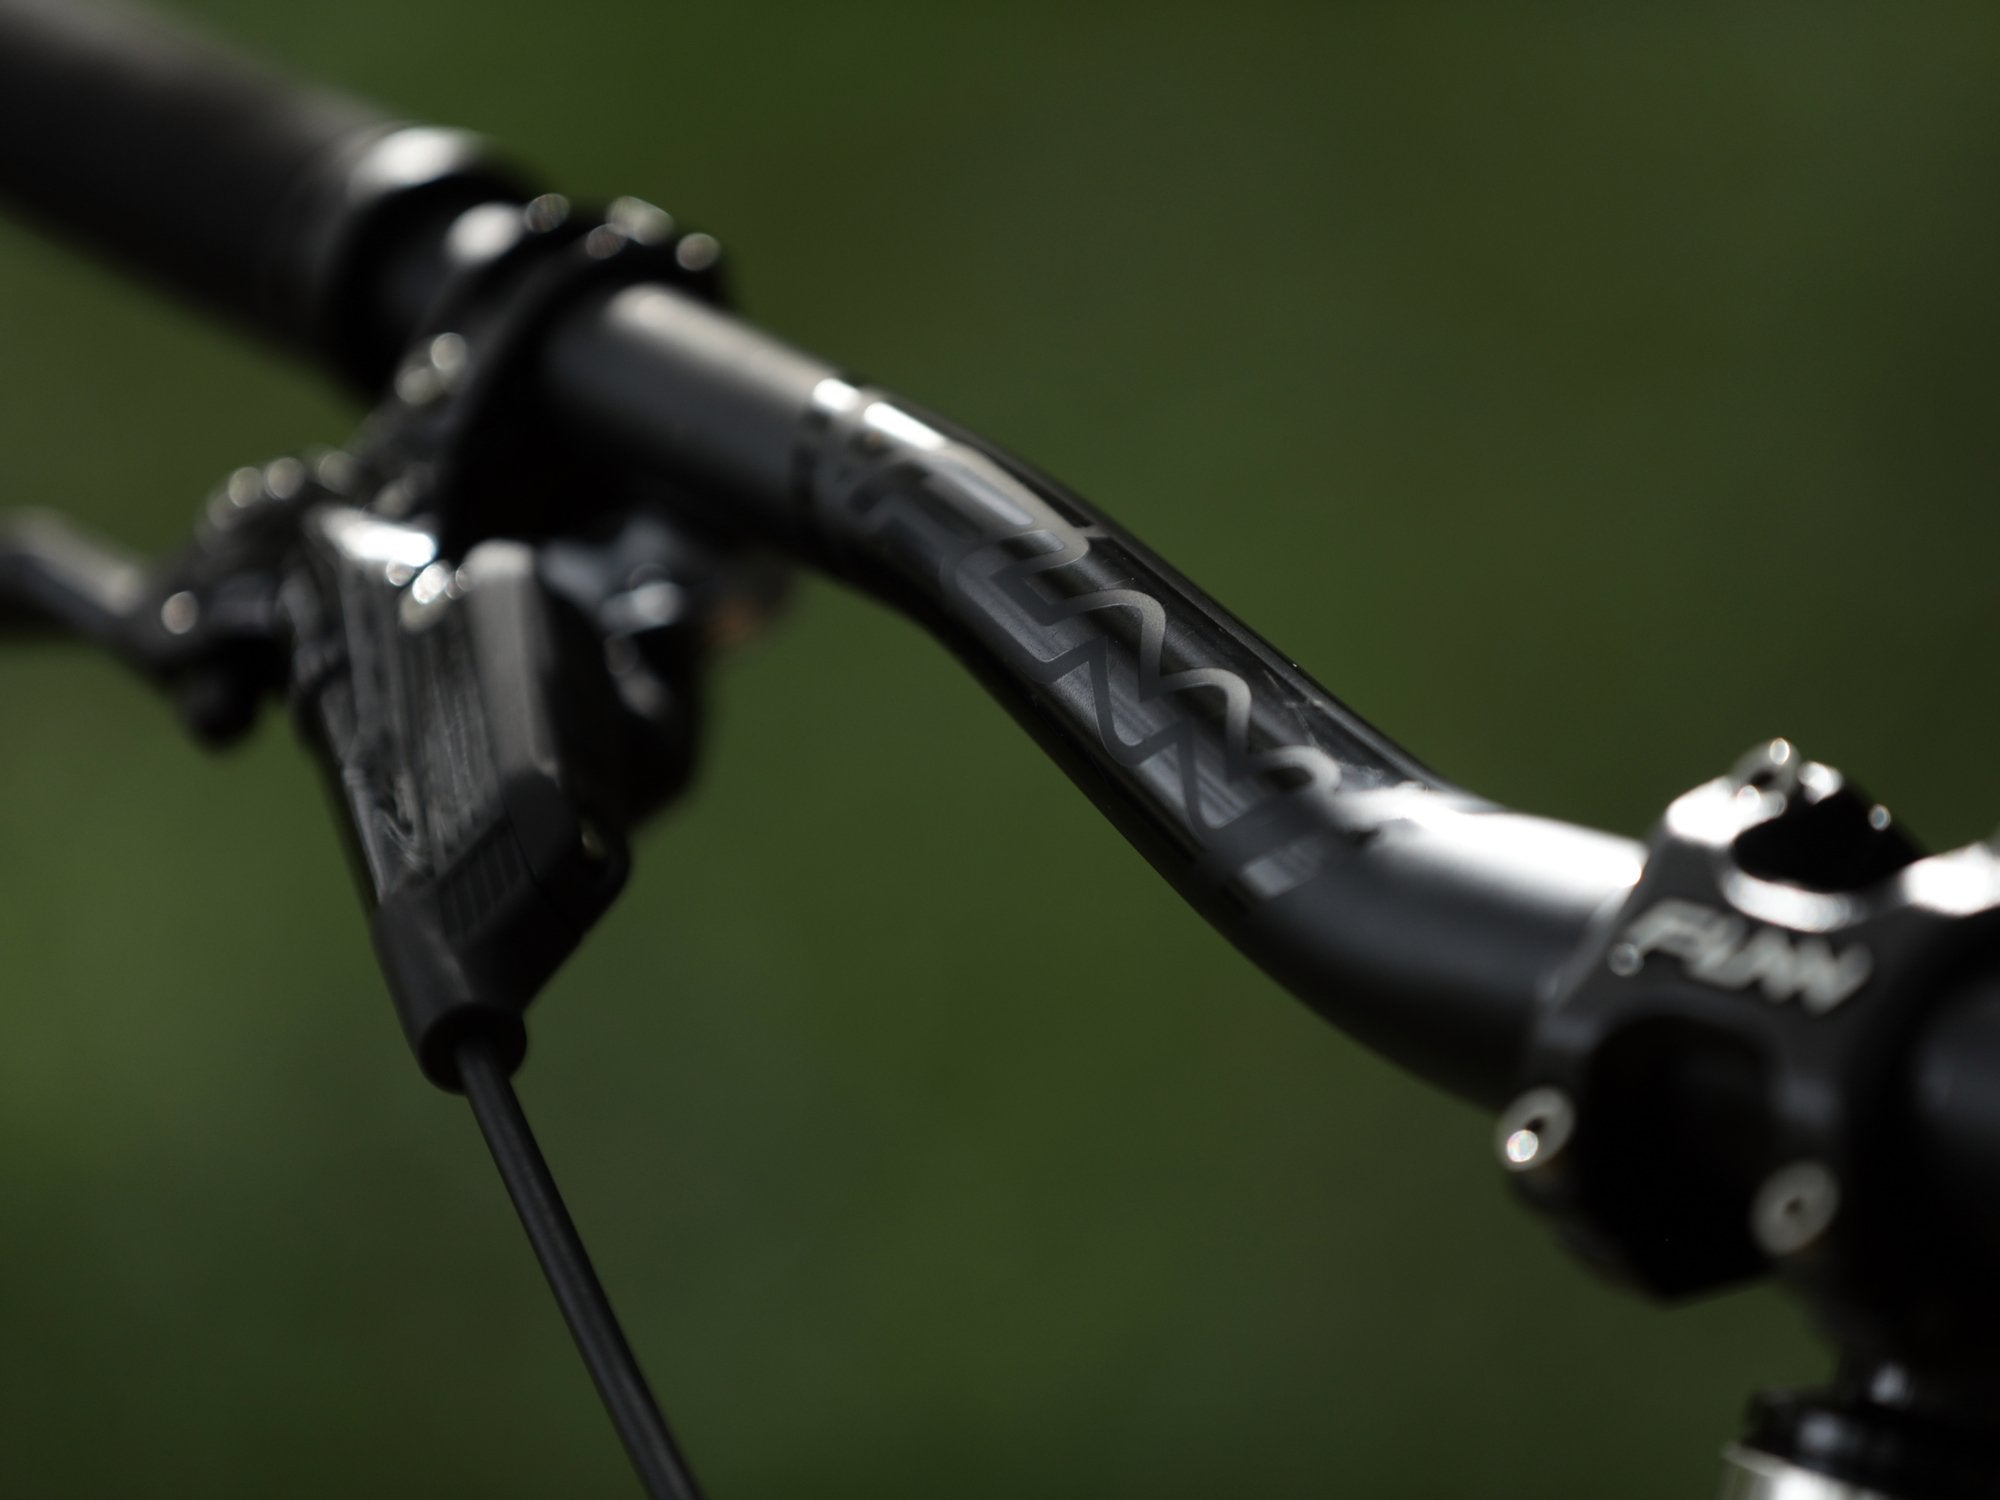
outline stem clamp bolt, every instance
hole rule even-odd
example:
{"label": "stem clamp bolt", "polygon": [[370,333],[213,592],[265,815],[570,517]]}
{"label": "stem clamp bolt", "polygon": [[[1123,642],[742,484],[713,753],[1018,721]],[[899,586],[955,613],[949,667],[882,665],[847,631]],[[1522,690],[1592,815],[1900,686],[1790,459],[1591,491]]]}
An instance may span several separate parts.
{"label": "stem clamp bolt", "polygon": [[1566,1094],[1554,1088],[1541,1087],[1522,1094],[1502,1112],[1495,1128],[1495,1145],[1503,1168],[1516,1174],[1545,1168],[1561,1154],[1572,1137],[1576,1122],[1575,1111]]}

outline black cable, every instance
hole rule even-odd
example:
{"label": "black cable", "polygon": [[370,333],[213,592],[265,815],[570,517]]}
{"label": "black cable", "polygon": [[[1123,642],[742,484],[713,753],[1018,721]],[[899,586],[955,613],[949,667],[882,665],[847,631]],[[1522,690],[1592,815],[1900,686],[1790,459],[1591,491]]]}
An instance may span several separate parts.
{"label": "black cable", "polygon": [[476,1039],[461,1045],[457,1055],[463,1089],[567,1324],[648,1495],[655,1500],[700,1500],[700,1493],[623,1334],[532,1133],[504,1067],[486,1042]]}

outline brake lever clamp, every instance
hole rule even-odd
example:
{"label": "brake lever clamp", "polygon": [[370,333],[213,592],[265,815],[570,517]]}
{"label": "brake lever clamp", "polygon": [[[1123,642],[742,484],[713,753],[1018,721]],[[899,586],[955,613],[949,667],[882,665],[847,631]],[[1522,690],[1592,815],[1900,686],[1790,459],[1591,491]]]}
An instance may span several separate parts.
{"label": "brake lever clamp", "polygon": [[719,251],[710,236],[680,233],[665,212],[634,199],[617,199],[598,222],[577,219],[558,195],[519,205],[491,203],[464,212],[447,238],[450,274],[357,443],[360,505],[307,516],[294,604],[294,702],[347,810],[357,869],[371,899],[375,945],[419,1065],[435,1083],[456,1088],[458,1046],[478,1031],[510,1072],[526,1047],[521,1013],[620,889],[628,866],[625,831],[680,790],[693,770],[706,648],[776,606],[786,576],[767,560],[661,520],[671,496],[566,441],[543,413],[536,382],[541,345],[558,318],[580,300],[641,280],[666,279],[711,301],[720,297]]}
{"label": "brake lever clamp", "polygon": [[[1994,1481],[1992,1350],[2000,1333],[2000,1303],[1960,1221],[1962,1208],[1921,1169],[1911,1102],[1914,1049],[1938,1002],[2000,942],[2000,858],[1987,843],[1927,858],[1881,805],[1779,739],[1754,749],[1732,772],[1675,800],[1653,837],[1644,873],[1625,899],[1601,918],[1557,997],[1539,1012],[1526,1049],[1519,1095],[1496,1126],[1499,1158],[1529,1203],[1553,1217],[1562,1240],[1597,1267],[1662,1298],[1702,1293],[1775,1269],[1806,1300],[1844,1358],[1841,1386],[1804,1402],[1875,1460],[1946,1452],[1936,1430],[1971,1425],[1982,1485]],[[1804,1397],[1761,1400],[1752,1441],[1772,1452],[1774,1413],[1822,1441],[1828,1423],[1796,1420]],[[1818,1460],[1811,1467],[1902,1495],[1902,1475],[1865,1465],[1834,1471]],[[1896,1438],[1919,1411],[1923,1436]]]}
{"label": "brake lever clamp", "polygon": [[614,199],[599,216],[578,215],[562,195],[544,194],[523,205],[492,202],[461,214],[445,241],[452,270],[433,299],[364,430],[364,444],[396,481],[374,498],[372,507],[398,517],[420,514],[433,518],[446,553],[460,555],[485,536],[540,537],[574,530],[601,514],[658,498],[659,482],[639,482],[629,469],[565,439],[546,413],[539,386],[541,348],[559,319],[583,300],[642,282],[664,282],[707,303],[723,302],[722,250],[712,235],[682,230],[667,212],[632,196]]}
{"label": "brake lever clamp", "polygon": [[635,199],[618,199],[600,222],[574,221],[564,200],[549,195],[522,206],[493,203],[466,210],[450,237],[454,272],[352,447],[238,470],[206,502],[188,547],[150,570],[49,517],[0,534],[0,595],[8,621],[51,621],[108,649],[171,693],[196,735],[215,746],[241,737],[268,696],[287,691],[302,732],[326,766],[370,912],[375,945],[410,1041],[428,1078],[456,1088],[458,1043],[480,1031],[510,1072],[524,1051],[523,1010],[617,893],[628,867],[626,832],[683,788],[695,764],[704,665],[711,646],[742,637],[781,601],[787,574],[766,557],[666,520],[668,495],[567,444],[539,411],[534,374],[544,336],[564,309],[620,285],[662,277],[711,300],[721,294],[717,246]]}
{"label": "brake lever clamp", "polygon": [[693,766],[701,658],[693,590],[668,582],[673,534],[649,518],[632,518],[604,539],[539,546],[499,538],[479,543],[460,561],[443,556],[429,530],[342,505],[321,505],[302,517],[298,570],[287,579],[282,605],[293,635],[291,698],[304,735],[324,760],[368,904],[375,947],[410,1042],[426,1075],[445,1088],[457,1087],[457,1046],[482,1032],[510,1072],[526,1048],[522,1012],[620,890],[629,864],[625,832],[683,785]]}

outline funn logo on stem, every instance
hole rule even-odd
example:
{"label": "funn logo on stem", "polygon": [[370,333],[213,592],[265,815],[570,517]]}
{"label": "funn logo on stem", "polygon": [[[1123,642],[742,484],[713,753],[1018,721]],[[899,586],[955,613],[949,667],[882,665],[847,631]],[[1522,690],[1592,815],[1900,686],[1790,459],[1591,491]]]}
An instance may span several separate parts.
{"label": "funn logo on stem", "polygon": [[1860,990],[1872,972],[1872,958],[1866,947],[1855,943],[1837,954],[1825,938],[1798,935],[1689,901],[1668,898],[1653,905],[1630,923],[1607,954],[1607,965],[1616,975],[1637,975],[1648,956],[1656,953],[1680,960],[1691,979],[1726,990],[1744,990],[1755,984],[1775,1004],[1797,999],[1805,1011],[1818,1016],[1831,1011]]}

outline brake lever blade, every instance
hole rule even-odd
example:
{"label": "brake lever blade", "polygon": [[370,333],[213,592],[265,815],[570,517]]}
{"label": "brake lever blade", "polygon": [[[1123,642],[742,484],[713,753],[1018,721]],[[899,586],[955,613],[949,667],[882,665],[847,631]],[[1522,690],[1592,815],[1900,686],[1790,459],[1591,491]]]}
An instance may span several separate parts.
{"label": "brake lever blade", "polygon": [[601,642],[581,633],[539,577],[534,549],[517,542],[484,542],[458,564],[438,556],[430,533],[344,506],[326,505],[308,511],[300,533],[300,566],[283,589],[292,647],[292,700],[306,739],[322,760],[344,822],[379,958],[411,1044],[427,1076],[447,1089],[457,1087],[456,1047],[471,1033],[487,1035],[507,1072],[517,1066],[526,1041],[520,1014],[617,894],[628,867],[622,801],[596,762],[605,719],[615,712]]}
{"label": "brake lever blade", "polygon": [[49,511],[25,511],[0,521],[0,630],[11,632],[49,631],[69,635],[107,650],[138,669],[153,673],[134,631],[135,618],[147,596],[148,571],[132,555]]}

